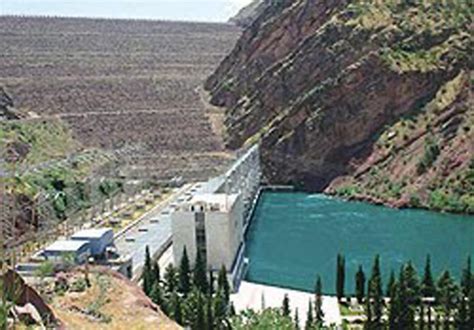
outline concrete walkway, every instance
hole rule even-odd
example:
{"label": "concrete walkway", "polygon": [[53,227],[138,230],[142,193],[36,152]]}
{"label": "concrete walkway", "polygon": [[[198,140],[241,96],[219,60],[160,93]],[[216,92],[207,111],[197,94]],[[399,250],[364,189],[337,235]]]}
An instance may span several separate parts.
{"label": "concrete walkway", "polygon": [[[238,293],[232,295],[231,298],[237,312],[248,309],[259,311],[263,308],[274,307],[281,308],[285,293],[288,295],[293,318],[296,307],[298,310],[300,325],[303,327],[306,320],[309,300],[311,300],[314,307],[314,295],[310,293],[271,286],[242,281]],[[337,298],[330,296],[323,296],[323,309],[325,316],[325,325],[334,325],[338,326],[342,325],[342,321],[338,304]]]}

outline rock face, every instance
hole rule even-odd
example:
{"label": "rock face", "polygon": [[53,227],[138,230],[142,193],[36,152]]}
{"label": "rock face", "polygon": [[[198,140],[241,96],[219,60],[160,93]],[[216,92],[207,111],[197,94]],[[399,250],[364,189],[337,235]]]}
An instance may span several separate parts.
{"label": "rock face", "polygon": [[227,146],[234,148],[261,140],[265,176],[271,183],[290,184],[312,191],[322,191],[399,206],[419,206],[461,212],[474,212],[472,176],[473,166],[473,114],[470,78],[473,65],[469,50],[472,45],[468,33],[470,21],[468,5],[463,2],[454,5],[383,2],[336,0],[332,1],[300,0],[279,3],[268,7],[243,34],[233,51],[207,81],[206,88],[211,92],[213,104],[226,107]]}
{"label": "rock face", "polygon": [[245,28],[250,26],[256,18],[262,14],[264,10],[268,7],[269,2],[262,0],[253,0],[250,4],[241,9],[235,16],[229,19],[229,22]]}

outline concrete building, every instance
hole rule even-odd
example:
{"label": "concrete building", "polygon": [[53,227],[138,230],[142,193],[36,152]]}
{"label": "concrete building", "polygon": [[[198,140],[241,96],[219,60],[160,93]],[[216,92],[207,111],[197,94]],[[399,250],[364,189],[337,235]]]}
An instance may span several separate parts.
{"label": "concrete building", "polygon": [[75,263],[80,264],[86,262],[90,255],[89,241],[71,240],[63,240],[61,241],[57,241],[45,248],[42,254],[46,259],[55,262],[64,262],[65,259],[72,257]]}
{"label": "concrete building", "polygon": [[243,233],[243,204],[240,194],[214,194],[202,193],[194,196],[189,200],[179,205],[177,209],[172,215],[173,252],[176,263],[180,261],[185,246],[192,265],[198,252],[205,258],[209,270],[217,271],[224,265],[231,275],[233,283],[238,278],[243,267],[244,238]]}
{"label": "concrete building", "polygon": [[113,246],[114,242],[114,234],[112,228],[98,228],[96,229],[89,229],[80,231],[76,233],[71,236],[71,240],[78,241],[85,241],[89,242],[89,246],[90,250],[92,256],[96,257],[104,255],[108,246]]}

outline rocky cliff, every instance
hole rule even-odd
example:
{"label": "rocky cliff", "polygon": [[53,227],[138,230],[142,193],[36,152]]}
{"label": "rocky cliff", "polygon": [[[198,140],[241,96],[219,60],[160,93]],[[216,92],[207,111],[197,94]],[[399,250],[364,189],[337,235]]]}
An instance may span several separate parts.
{"label": "rocky cliff", "polygon": [[256,18],[264,11],[267,6],[268,1],[260,0],[253,0],[250,4],[241,9],[237,14],[229,19],[229,22],[245,28],[251,25]]}
{"label": "rocky cliff", "polygon": [[472,40],[467,32],[472,26],[468,2],[460,1],[448,5],[436,2],[355,1],[343,0],[325,1],[315,0],[277,1],[257,18],[244,32],[235,48],[206,83],[206,88],[211,92],[213,104],[226,107],[227,146],[234,148],[261,140],[265,176],[271,183],[292,184],[311,191],[320,191],[397,206],[415,206],[459,212],[474,212],[474,144],[472,94]]}

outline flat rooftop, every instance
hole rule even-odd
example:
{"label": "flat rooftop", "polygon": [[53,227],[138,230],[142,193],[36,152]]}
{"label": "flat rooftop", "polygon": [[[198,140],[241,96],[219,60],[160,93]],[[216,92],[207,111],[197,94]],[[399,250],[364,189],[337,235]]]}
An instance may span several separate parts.
{"label": "flat rooftop", "polygon": [[111,231],[112,231],[112,228],[98,228],[94,229],[90,229],[82,230],[73,234],[70,238],[92,238],[92,239],[96,238],[100,238]]}
{"label": "flat rooftop", "polygon": [[198,193],[193,196],[189,201],[182,204],[188,206],[192,205],[205,204],[209,207],[215,208],[217,212],[218,211],[229,211],[233,206],[237,200],[240,194],[209,193]]}
{"label": "flat rooftop", "polygon": [[73,240],[61,240],[55,242],[46,248],[45,247],[45,252],[74,252],[79,250],[85,245],[89,244],[89,242],[87,241]]}

